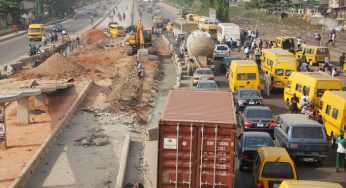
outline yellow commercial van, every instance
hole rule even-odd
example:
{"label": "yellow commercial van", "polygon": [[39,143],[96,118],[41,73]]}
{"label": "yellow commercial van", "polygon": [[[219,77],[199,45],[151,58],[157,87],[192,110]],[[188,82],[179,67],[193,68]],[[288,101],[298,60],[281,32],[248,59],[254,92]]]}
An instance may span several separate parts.
{"label": "yellow commercial van", "polygon": [[125,29],[121,26],[117,24],[111,24],[110,26],[109,24],[108,33],[111,36],[125,36],[126,34],[126,33]]}
{"label": "yellow commercial van", "polygon": [[294,52],[295,50],[295,39],[297,38],[293,37],[276,37],[275,41],[275,45],[277,48],[281,48],[287,50],[291,51],[289,52]]}
{"label": "yellow commercial van", "polygon": [[279,187],[282,181],[287,180],[297,180],[298,178],[296,168],[294,163],[285,148],[280,147],[260,147],[257,151],[257,155],[253,165],[253,175],[255,186],[257,188],[272,188]]}
{"label": "yellow commercial van", "polygon": [[295,55],[286,50],[279,48],[275,48],[271,49],[262,49],[261,64],[263,72],[268,72],[272,78],[272,88],[282,89],[286,86],[289,77],[292,73],[297,71],[297,68]]}
{"label": "yellow commercial van", "polygon": [[331,142],[331,144],[334,144],[335,139],[340,135],[340,131],[346,129],[344,126],[346,122],[346,91],[326,91],[323,95],[320,102],[320,106],[319,113],[322,117],[323,123],[325,127],[327,134],[330,138]]}
{"label": "yellow commercial van", "polygon": [[28,30],[28,37],[30,41],[33,40],[40,40],[43,38],[41,37],[45,35],[45,28],[43,24],[30,24]]}
{"label": "yellow commercial van", "polygon": [[318,181],[300,180],[286,180],[281,183],[279,188],[343,188],[343,186],[337,183],[326,182]]}
{"label": "yellow commercial van", "polygon": [[260,89],[260,81],[258,67],[256,63],[252,60],[233,60],[230,65],[228,77],[230,89],[231,92],[234,92],[240,88],[249,88]]}
{"label": "yellow commercial van", "polygon": [[311,59],[313,63],[313,65],[317,65],[319,63],[324,63],[325,61],[325,57],[330,57],[329,49],[326,47],[319,46],[305,45],[305,46],[300,48],[296,53],[296,57],[298,58],[298,55],[301,59],[304,54],[308,63]]}
{"label": "yellow commercial van", "polygon": [[328,74],[323,72],[293,72],[289,78],[288,82],[284,90],[284,99],[286,102],[291,100],[294,92],[299,99],[298,108],[301,108],[300,100],[305,91],[311,104],[316,106],[319,105],[320,100],[325,91],[333,90],[338,91],[342,91],[342,84],[340,80],[336,78],[332,77]]}

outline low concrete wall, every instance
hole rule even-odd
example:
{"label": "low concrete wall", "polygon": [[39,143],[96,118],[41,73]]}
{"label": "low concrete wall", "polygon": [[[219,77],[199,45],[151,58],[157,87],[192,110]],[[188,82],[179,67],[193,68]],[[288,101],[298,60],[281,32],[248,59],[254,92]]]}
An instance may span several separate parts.
{"label": "low concrete wall", "polygon": [[53,131],[50,137],[46,139],[42,145],[41,145],[37,151],[18,176],[11,184],[9,187],[12,188],[24,188],[27,184],[36,170],[39,165],[42,161],[49,153],[49,151],[52,147],[57,141],[63,131],[63,130],[68,124],[68,122],[78,107],[84,100],[86,98],[87,94],[92,86],[93,86],[94,82],[95,81],[91,80],[87,84],[73,103],[69,109],[66,113],[66,115],[59,121],[57,126]]}
{"label": "low concrete wall", "polygon": [[121,156],[121,160],[120,162],[118,174],[117,176],[115,188],[123,188],[124,183],[125,179],[126,171],[127,167],[128,157],[130,149],[131,136],[129,132],[126,137],[124,142]]}

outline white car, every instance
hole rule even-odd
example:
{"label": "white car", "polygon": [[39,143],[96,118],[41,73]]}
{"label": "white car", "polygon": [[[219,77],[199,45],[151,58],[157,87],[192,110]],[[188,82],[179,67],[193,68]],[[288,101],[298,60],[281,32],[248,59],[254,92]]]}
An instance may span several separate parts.
{"label": "white car", "polygon": [[214,76],[213,71],[209,68],[198,68],[193,75],[193,85],[196,85],[197,84],[199,80],[214,80]]}
{"label": "white car", "polygon": [[230,56],[230,51],[229,47],[225,44],[218,44],[216,45],[215,46],[213,55],[213,59],[222,58]]}
{"label": "white car", "polygon": [[214,90],[218,89],[217,82],[216,84],[215,80],[199,80],[196,87],[197,89],[208,90]]}

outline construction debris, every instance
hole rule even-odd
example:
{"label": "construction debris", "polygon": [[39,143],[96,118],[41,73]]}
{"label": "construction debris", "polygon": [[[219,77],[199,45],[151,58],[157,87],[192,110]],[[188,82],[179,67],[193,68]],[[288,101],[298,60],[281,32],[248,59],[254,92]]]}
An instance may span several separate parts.
{"label": "construction debris", "polygon": [[85,147],[100,146],[102,146],[106,145],[110,143],[107,136],[103,135],[96,135],[92,134],[91,136],[85,136],[76,140],[75,141],[77,145]]}

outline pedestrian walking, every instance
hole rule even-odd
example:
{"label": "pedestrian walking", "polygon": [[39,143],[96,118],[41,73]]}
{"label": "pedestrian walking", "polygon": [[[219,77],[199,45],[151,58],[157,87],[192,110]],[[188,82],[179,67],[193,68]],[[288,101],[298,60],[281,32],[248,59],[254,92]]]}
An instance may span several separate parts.
{"label": "pedestrian walking", "polygon": [[261,39],[259,39],[259,49],[262,50],[263,46],[263,40]]}
{"label": "pedestrian walking", "polygon": [[236,45],[238,49],[238,52],[240,52],[241,48],[241,42],[238,38],[236,41]]}
{"label": "pedestrian walking", "polygon": [[341,69],[343,69],[345,62],[345,53],[341,53],[343,54],[339,57],[339,64]]}
{"label": "pedestrian walking", "polygon": [[54,41],[55,43],[58,42],[58,34],[57,33],[53,33],[54,35]]}
{"label": "pedestrian walking", "polygon": [[298,49],[301,47],[302,41],[300,36],[298,36],[297,41],[297,45]]}
{"label": "pedestrian walking", "polygon": [[93,16],[91,14],[90,19],[91,25],[93,25],[94,19],[93,21]]}
{"label": "pedestrian walking", "polygon": [[141,78],[142,77],[143,69],[142,65],[138,60],[137,62],[137,74],[138,78]]}
{"label": "pedestrian walking", "polygon": [[250,50],[248,46],[246,46],[244,50],[245,56],[246,54],[246,58],[248,61],[249,58]]}
{"label": "pedestrian walking", "polygon": [[12,26],[13,31],[16,33],[18,32],[18,28],[17,24],[13,23]]}
{"label": "pedestrian walking", "polygon": [[125,22],[126,18],[126,15],[124,11],[123,15],[123,19]]}
{"label": "pedestrian walking", "polygon": [[342,166],[344,169],[345,172],[345,163],[346,145],[346,139],[344,137],[344,131],[340,131],[340,136],[336,139],[335,143],[337,144],[336,161],[336,172],[340,172],[339,170]]}
{"label": "pedestrian walking", "polygon": [[292,98],[291,99],[291,113],[298,113],[298,105],[297,107],[299,100],[295,93],[294,93]]}
{"label": "pedestrian walking", "polygon": [[45,35],[43,35],[41,41],[42,45],[45,46],[47,45],[47,40]]}
{"label": "pedestrian walking", "polygon": [[329,43],[332,43],[332,46],[335,47],[336,33],[334,29],[333,30],[330,35],[330,37],[325,46],[328,46]]}
{"label": "pedestrian walking", "polygon": [[269,98],[270,94],[271,87],[272,81],[272,79],[269,73],[267,72],[269,71],[266,71],[264,77],[265,84],[264,85],[265,89],[265,93]]}
{"label": "pedestrian walking", "polygon": [[256,28],[255,34],[255,38],[258,38],[260,33]]}
{"label": "pedestrian walking", "polygon": [[301,64],[300,69],[300,71],[303,72],[307,72],[308,70],[308,65],[306,61],[305,61]]}
{"label": "pedestrian walking", "polygon": [[321,36],[318,32],[318,36],[316,40],[317,40],[318,47],[319,46],[321,46]]}
{"label": "pedestrian walking", "polygon": [[334,68],[332,70],[331,76],[333,77],[337,76],[337,70],[338,69]]}

